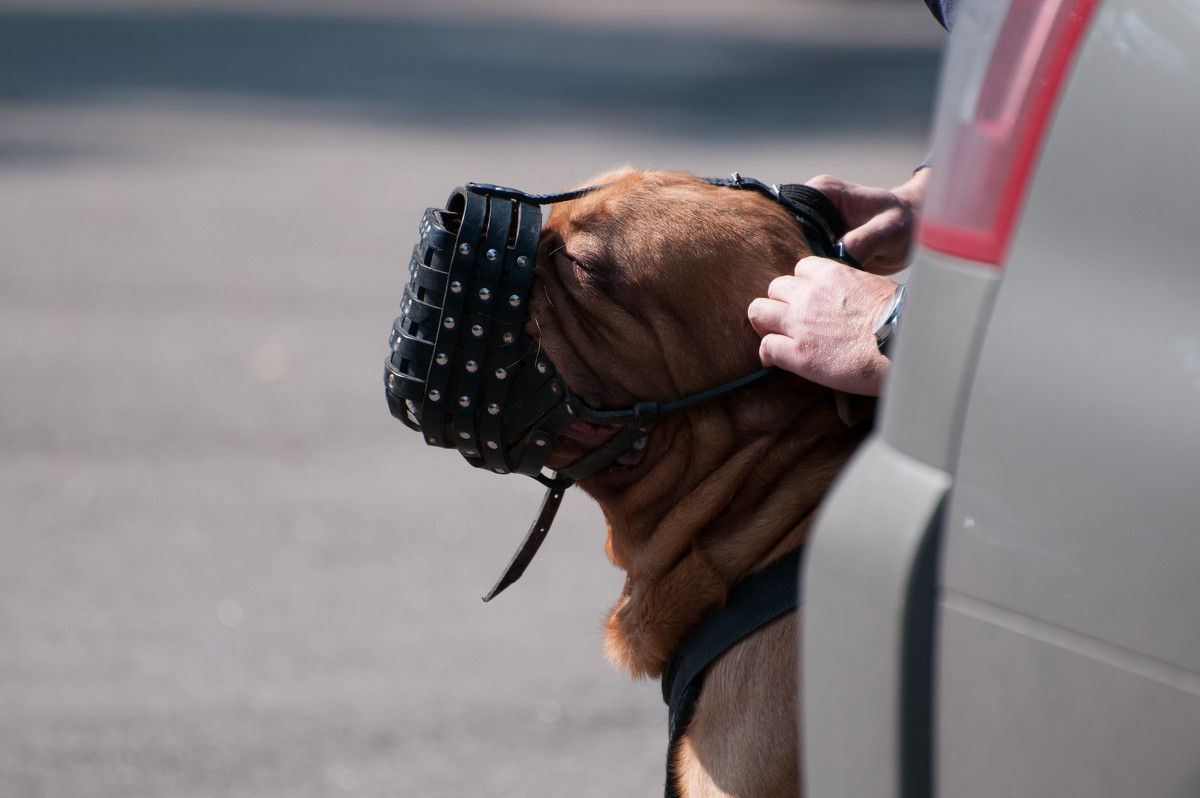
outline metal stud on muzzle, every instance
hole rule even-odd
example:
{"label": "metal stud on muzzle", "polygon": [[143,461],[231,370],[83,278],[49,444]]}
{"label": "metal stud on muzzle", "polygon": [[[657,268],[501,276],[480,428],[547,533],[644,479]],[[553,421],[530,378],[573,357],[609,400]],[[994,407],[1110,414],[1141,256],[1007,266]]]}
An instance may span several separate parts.
{"label": "metal stud on muzzle", "polygon": [[[566,488],[612,463],[643,441],[660,417],[734,390],[763,382],[778,373],[768,368],[706,392],[665,405],[645,401],[625,410],[601,411],[589,407],[569,391],[536,341],[523,330],[542,222],[542,205],[574,199],[601,187],[595,186],[555,195],[534,195],[493,185],[470,183],[453,191],[444,209],[427,208],[420,225],[420,240],[413,251],[400,314],[393,323],[390,354],[385,365],[386,396],[392,414],[422,435],[429,446],[457,449],[472,466],[503,474],[527,474],[549,488],[538,516],[505,572],[484,600],[489,600],[521,576],[548,531]],[[837,257],[834,241],[840,234],[840,216],[826,198],[807,186],[771,187],[735,174],[732,179],[708,179],[712,184],[761,191],[787,207],[805,230],[815,254]],[[554,442],[576,419],[620,428],[600,447],[549,476],[542,472]]]}

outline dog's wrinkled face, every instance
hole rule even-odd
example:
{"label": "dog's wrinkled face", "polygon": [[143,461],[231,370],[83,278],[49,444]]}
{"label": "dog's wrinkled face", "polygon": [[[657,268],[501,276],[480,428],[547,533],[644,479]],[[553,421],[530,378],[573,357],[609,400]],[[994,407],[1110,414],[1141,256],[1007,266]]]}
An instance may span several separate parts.
{"label": "dog's wrinkled face", "polygon": [[[758,370],[758,339],[746,319],[746,308],[754,297],[764,295],[771,279],[786,272],[809,251],[802,232],[785,210],[761,195],[714,186],[687,174],[626,171],[598,177],[607,187],[554,207],[542,232],[530,298],[528,330],[556,366],[570,390],[595,409],[629,408],[638,401],[668,402],[700,392]],[[615,429],[577,422],[560,439],[547,465],[560,468],[608,438]],[[639,457],[622,458],[628,464]]]}

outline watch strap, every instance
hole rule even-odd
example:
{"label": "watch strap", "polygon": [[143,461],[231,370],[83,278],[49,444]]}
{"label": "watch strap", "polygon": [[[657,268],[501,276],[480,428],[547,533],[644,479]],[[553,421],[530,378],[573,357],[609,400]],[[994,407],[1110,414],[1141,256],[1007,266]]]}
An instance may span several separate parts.
{"label": "watch strap", "polygon": [[874,333],[878,350],[886,357],[890,357],[889,351],[897,330],[903,306],[906,284],[902,284],[897,287],[889,300],[882,309],[876,323]]}

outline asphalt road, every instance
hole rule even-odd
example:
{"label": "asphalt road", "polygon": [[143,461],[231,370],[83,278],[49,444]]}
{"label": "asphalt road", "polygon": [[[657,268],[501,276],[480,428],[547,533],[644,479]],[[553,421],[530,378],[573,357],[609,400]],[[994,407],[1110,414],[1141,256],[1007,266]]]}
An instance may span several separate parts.
{"label": "asphalt road", "polygon": [[0,2],[0,673],[0,798],[659,795],[667,731],[658,687],[610,670],[600,648],[599,624],[622,579],[603,557],[604,521],[583,494],[569,495],[551,537],[523,581],[489,606],[480,602],[534,516],[542,490],[530,480],[479,473],[391,420],[382,395],[382,364],[420,211],[470,179],[554,192],[623,162],[792,182],[826,171],[872,185],[901,183],[924,152],[942,34],[918,2],[816,4],[793,0],[619,2],[410,3]]}

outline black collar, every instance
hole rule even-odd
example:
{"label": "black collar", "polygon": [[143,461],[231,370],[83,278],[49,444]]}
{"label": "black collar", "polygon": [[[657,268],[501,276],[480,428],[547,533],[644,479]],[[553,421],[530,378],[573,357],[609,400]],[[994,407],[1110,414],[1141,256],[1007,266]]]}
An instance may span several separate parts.
{"label": "black collar", "polygon": [[733,586],[724,605],[709,612],[685,638],[667,661],[661,680],[663,697],[669,708],[669,743],[667,763],[666,798],[678,798],[680,791],[673,769],[679,743],[690,721],[702,687],[704,670],[719,656],[738,642],[771,621],[798,606],[801,548],[773,562],[763,569],[750,575]]}

